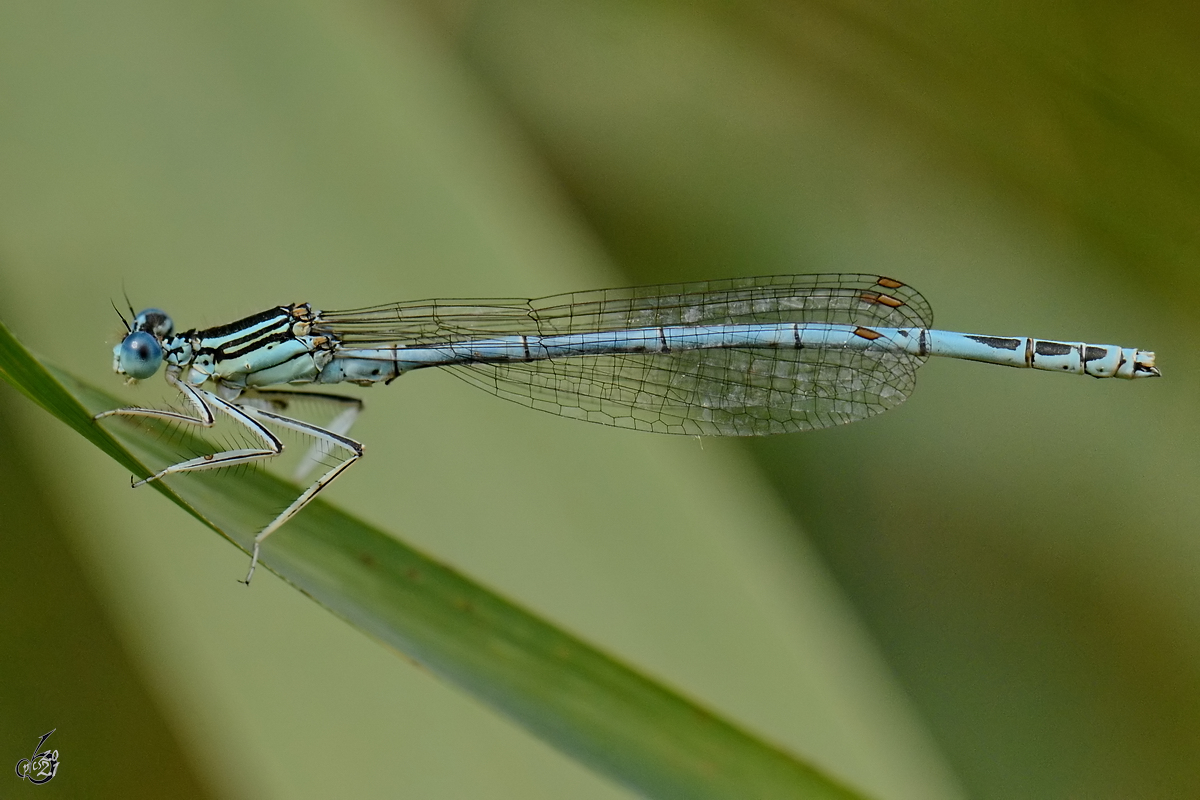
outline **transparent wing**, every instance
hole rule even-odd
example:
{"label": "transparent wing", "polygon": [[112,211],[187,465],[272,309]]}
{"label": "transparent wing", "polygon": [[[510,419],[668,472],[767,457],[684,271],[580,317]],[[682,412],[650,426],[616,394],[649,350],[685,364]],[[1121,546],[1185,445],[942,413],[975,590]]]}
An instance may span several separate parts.
{"label": "transparent wing", "polygon": [[[599,355],[527,362],[464,364],[447,367],[462,379],[499,397],[567,417],[640,430],[695,435],[762,435],[829,427],[874,415],[902,403],[912,390],[922,357],[883,351],[810,347],[802,349],[715,349],[660,353]],[[439,300],[411,302],[344,311],[321,312],[318,331],[334,334],[347,349],[390,345],[425,346],[496,336],[580,333],[675,325],[767,323],[827,323],[887,327],[931,327],[933,314],[923,296],[903,283],[874,275],[830,274],[763,277],[570,293],[532,300]]]}

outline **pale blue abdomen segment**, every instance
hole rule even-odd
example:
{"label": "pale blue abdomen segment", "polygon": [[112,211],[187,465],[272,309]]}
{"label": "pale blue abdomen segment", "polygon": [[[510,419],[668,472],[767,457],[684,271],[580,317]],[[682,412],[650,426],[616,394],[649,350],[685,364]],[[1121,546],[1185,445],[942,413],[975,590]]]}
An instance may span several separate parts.
{"label": "pale blue abdomen segment", "polygon": [[[770,324],[766,325],[728,325],[666,326],[628,330],[546,336],[524,335],[472,340],[428,346],[344,349],[337,354],[331,368],[342,381],[352,374],[367,382],[391,379],[404,372],[422,367],[464,364],[527,362],[593,356],[643,354],[667,357],[687,351],[732,349],[739,348],[769,351],[796,351],[805,348],[832,349],[884,349],[884,343],[871,344],[879,335],[864,337],[855,332],[868,330],[857,326],[804,324]],[[891,335],[899,337],[896,329],[876,329]]]}

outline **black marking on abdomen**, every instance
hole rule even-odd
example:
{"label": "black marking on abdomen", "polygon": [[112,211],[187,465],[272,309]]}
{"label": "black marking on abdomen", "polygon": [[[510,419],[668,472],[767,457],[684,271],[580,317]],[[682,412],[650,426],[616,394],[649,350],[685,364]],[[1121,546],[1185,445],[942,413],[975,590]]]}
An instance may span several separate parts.
{"label": "black marking on abdomen", "polygon": [[1091,345],[1085,347],[1083,360],[1086,362],[1094,361],[1104,359],[1108,354],[1108,348],[1099,346],[1089,346]]}
{"label": "black marking on abdomen", "polygon": [[1045,356],[1058,356],[1069,355],[1076,347],[1069,344],[1058,342],[1042,340],[1035,341],[1034,350],[1036,355]]}
{"label": "black marking on abdomen", "polygon": [[793,328],[795,349],[799,350],[803,348],[799,331],[799,324],[793,324]]}
{"label": "black marking on abdomen", "polygon": [[967,338],[994,349],[1016,351],[1023,340],[1015,338],[972,335],[968,335]]}
{"label": "black marking on abdomen", "polygon": [[528,342],[528,336],[523,335],[521,336],[525,359],[526,362],[530,362],[533,360]]}
{"label": "black marking on abdomen", "polygon": [[668,344],[667,341],[664,328],[660,326],[658,329],[660,336],[661,348],[660,352],[665,354],[671,352],[671,349]]}

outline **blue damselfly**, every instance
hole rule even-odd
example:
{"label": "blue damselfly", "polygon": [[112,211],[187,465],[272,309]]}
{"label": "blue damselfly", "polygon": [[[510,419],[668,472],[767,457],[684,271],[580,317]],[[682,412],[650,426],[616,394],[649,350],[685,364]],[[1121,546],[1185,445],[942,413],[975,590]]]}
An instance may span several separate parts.
{"label": "blue damselfly", "polygon": [[[916,369],[931,355],[1099,377],[1137,378],[1158,376],[1153,353],[1130,348],[1029,338],[955,333],[932,329],[932,310],[919,292],[894,279],[874,275],[828,274],[764,277],[580,292],[537,299],[437,300],[397,303],[343,311],[321,311],[306,303],[275,307],[224,326],[176,333],[170,317],[156,308],[137,313],[114,353],[114,370],[134,381],[151,377],[164,362],[166,382],[181,392],[193,412],[125,407],[97,415],[147,417],[210,428],[222,412],[251,432],[262,446],[224,450],[168,466],[135,486],[176,473],[225,467],[276,457],[284,448],[271,426],[294,430],[344,454],[255,537],[247,584],[254,573],[262,542],[363,455],[363,445],[346,435],[363,405],[357,399],[323,394],[316,397],[341,406],[332,423],[322,427],[276,412],[282,397],[310,394],[269,388],[286,385],[389,382],[410,371],[441,366],[490,393],[541,410],[588,421],[654,432],[698,435],[755,436],[824,428],[869,417],[902,403],[913,390]],[[309,456],[299,472],[309,472],[318,460]]]}

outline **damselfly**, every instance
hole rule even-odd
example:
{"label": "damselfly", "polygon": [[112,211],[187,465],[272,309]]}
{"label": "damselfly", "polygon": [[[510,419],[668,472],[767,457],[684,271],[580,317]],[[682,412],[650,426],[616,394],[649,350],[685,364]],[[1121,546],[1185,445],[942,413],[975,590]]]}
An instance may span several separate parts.
{"label": "damselfly", "polygon": [[[134,381],[151,377],[165,361],[165,380],[182,394],[193,412],[124,407],[97,415],[147,417],[210,428],[220,412],[246,428],[263,446],[223,450],[169,466],[134,486],[177,473],[225,467],[278,457],[285,447],[270,426],[293,430],[344,454],[255,537],[247,584],[254,573],[262,542],[363,455],[363,445],[346,435],[363,405],[358,399],[323,394],[316,397],[342,406],[334,421],[323,428],[276,412],[291,396],[312,394],[267,388],[280,385],[390,382],[407,371],[441,366],[490,393],[537,409],[592,422],[662,433],[737,436],[767,435],[829,427],[869,417],[902,403],[914,388],[916,369],[931,355],[1099,377],[1158,377],[1153,353],[1130,348],[1017,337],[988,336],[932,330],[932,309],[917,291],[894,279],[872,275],[831,274],[764,277],[571,293],[538,299],[436,300],[405,302],[344,311],[320,311],[306,303],[276,307],[224,326],[176,333],[167,314],[151,308],[136,315],[114,353],[114,371]],[[298,480],[318,462],[310,456],[302,463]]]}

